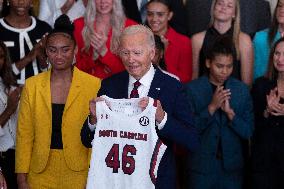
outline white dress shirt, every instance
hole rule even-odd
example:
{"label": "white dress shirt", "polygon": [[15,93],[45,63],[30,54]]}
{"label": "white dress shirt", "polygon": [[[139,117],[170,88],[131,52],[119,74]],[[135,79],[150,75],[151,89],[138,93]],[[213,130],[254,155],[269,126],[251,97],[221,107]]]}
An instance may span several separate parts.
{"label": "white dress shirt", "polygon": [[[151,66],[147,73],[138,81],[142,84],[138,87],[138,91],[139,97],[147,97],[148,95],[149,89],[150,91],[151,84],[155,74],[155,70],[152,64],[151,65]],[[130,98],[130,94],[134,86],[134,83],[137,81],[133,76],[129,75],[128,92],[128,98]],[[164,126],[167,120],[167,114],[165,111],[165,115],[161,123],[157,123],[157,126],[160,131]],[[96,124],[92,125],[88,120],[90,130],[93,131],[95,130]]]}
{"label": "white dress shirt", "polygon": [[[65,0],[42,0],[40,1],[39,14],[38,18],[46,22],[51,26],[53,27],[56,19],[62,14],[61,8],[64,4],[67,1]],[[82,17],[85,11],[85,7],[82,0],[77,0],[70,9],[67,13],[67,14],[71,21],[72,21],[80,17]]]}
{"label": "white dress shirt", "polygon": [[[9,120],[8,120],[2,128],[0,125],[0,152],[4,152],[8,150],[9,149],[15,149],[16,131],[17,120],[18,114],[18,108],[15,113],[11,115]],[[1,76],[0,79],[0,114],[2,114],[6,108],[7,106],[7,101],[8,99],[7,95],[4,90],[5,90],[5,84],[4,86]],[[10,89],[13,90],[14,88]]]}

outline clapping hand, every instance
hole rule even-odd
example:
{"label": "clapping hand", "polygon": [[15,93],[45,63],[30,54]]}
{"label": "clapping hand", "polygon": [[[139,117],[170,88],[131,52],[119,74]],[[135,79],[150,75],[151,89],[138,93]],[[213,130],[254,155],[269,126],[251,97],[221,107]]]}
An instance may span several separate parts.
{"label": "clapping hand", "polygon": [[39,42],[35,44],[33,48],[29,53],[27,56],[29,61],[31,62],[35,59],[38,58],[39,63],[41,68],[43,68],[43,69],[47,67],[48,66],[46,62],[47,58],[46,59],[45,48],[47,36],[49,34],[45,33],[47,34],[44,34]]}
{"label": "clapping hand", "polygon": [[[212,115],[213,115],[215,111],[223,106],[223,108],[225,108],[224,103],[230,99],[231,94],[230,89],[224,89],[224,87],[222,86],[217,86],[217,87],[213,95],[211,102],[208,106],[209,113]],[[228,104],[227,104],[226,109],[227,111],[228,105]]]}
{"label": "clapping hand", "polygon": [[91,46],[93,47],[95,52],[102,56],[104,56],[104,55],[107,50],[106,44],[107,40],[107,36],[102,32],[94,32],[91,36],[90,41],[91,39]]}
{"label": "clapping hand", "polygon": [[277,88],[275,88],[270,91],[269,95],[266,96],[267,102],[267,112],[272,115],[277,116],[284,116],[284,104],[280,104],[280,96],[277,91]]}
{"label": "clapping hand", "polygon": [[229,101],[229,99],[226,99],[221,106],[222,111],[224,111],[227,115],[229,119],[229,120],[233,120],[234,116],[235,116],[235,112],[234,111],[231,107]]}

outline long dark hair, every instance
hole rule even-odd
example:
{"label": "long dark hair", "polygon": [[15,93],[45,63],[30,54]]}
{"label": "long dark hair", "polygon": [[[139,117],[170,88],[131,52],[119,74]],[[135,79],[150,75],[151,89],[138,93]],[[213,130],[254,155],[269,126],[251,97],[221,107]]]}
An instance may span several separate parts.
{"label": "long dark hair", "polygon": [[277,3],[276,7],[273,14],[273,17],[271,25],[269,29],[268,36],[268,43],[270,47],[272,46],[274,39],[278,30],[278,28],[279,24],[277,20],[276,13],[278,10],[278,8],[280,0],[278,0]]}
{"label": "long dark hair", "polygon": [[160,60],[159,65],[161,69],[167,71],[167,67],[165,61],[164,54],[165,48],[163,42],[161,40],[160,36],[156,35],[154,35],[155,43],[155,48],[163,52],[163,56]]}
{"label": "long dark hair", "polygon": [[277,40],[273,46],[270,51],[269,57],[269,61],[268,68],[267,72],[265,76],[266,77],[270,80],[274,80],[273,81],[277,80],[278,76],[278,72],[275,68],[273,59],[276,47],[282,42],[284,42],[284,38],[283,37],[278,40]]}
{"label": "long dark hair", "polygon": [[2,67],[0,71],[0,75],[6,88],[6,89],[10,89],[11,86],[16,86],[16,81],[15,76],[14,76],[12,71],[11,62],[8,50],[5,44],[1,41],[0,42],[0,47],[3,51],[4,57],[4,62]]}

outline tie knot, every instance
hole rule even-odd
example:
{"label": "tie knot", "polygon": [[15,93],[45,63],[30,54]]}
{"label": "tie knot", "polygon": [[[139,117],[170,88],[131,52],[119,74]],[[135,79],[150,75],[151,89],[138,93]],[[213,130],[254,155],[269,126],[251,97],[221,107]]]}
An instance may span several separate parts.
{"label": "tie knot", "polygon": [[136,88],[136,89],[142,84],[137,80],[138,81],[134,82],[134,88]]}

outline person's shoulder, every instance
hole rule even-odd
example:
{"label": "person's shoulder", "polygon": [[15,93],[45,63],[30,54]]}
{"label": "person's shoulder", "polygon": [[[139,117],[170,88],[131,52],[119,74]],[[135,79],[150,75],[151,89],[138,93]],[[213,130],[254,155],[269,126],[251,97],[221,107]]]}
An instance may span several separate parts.
{"label": "person's shoulder", "polygon": [[227,81],[228,85],[229,83],[229,88],[232,88],[240,93],[242,92],[240,91],[243,91],[249,93],[249,86],[243,82],[238,79],[234,78],[235,77],[230,77]]}
{"label": "person's shoulder", "polygon": [[46,22],[39,19],[35,17],[33,17],[36,21],[36,23],[37,27],[38,27],[44,30],[51,31],[52,29],[52,27]]}
{"label": "person's shoulder", "polygon": [[138,23],[133,20],[129,18],[126,18],[125,23],[125,27],[127,27],[133,25],[137,25]]}
{"label": "person's shoulder", "polygon": [[193,35],[192,34],[191,40],[194,46],[194,44],[199,44],[197,45],[202,46],[206,33],[206,31],[207,30],[203,31],[197,33]]}
{"label": "person's shoulder", "polygon": [[167,88],[168,91],[171,91],[178,90],[178,89],[183,87],[182,83],[180,81],[173,77],[167,74],[162,72],[162,71],[158,69],[157,68],[155,72],[154,79],[155,79],[162,83],[163,83],[163,87],[166,88]]}
{"label": "person's shoulder", "polygon": [[73,21],[73,23],[76,29],[77,26],[78,27],[83,27],[84,25],[84,17],[80,17],[76,19]]}
{"label": "person's shoulder", "polygon": [[[182,34],[173,29],[174,28],[169,27],[168,32],[169,36],[175,39],[172,40],[177,43],[183,42],[186,42],[190,41],[190,38],[185,35]],[[185,44],[183,43],[180,45]]]}
{"label": "person's shoulder", "polygon": [[47,72],[42,72],[37,75],[32,76],[26,79],[25,82],[25,86],[33,86],[41,84],[43,80],[44,80],[49,76],[50,72],[51,71],[45,71]]}
{"label": "person's shoulder", "polygon": [[203,31],[193,34],[191,38],[194,39],[203,39],[205,37],[207,30],[203,30]]}
{"label": "person's shoulder", "polygon": [[186,84],[185,85],[187,89],[195,89],[202,88],[206,82],[207,84],[208,82],[208,77],[206,76],[202,76],[198,78],[191,81]]}
{"label": "person's shoulder", "polygon": [[269,85],[271,82],[272,81],[265,76],[260,76],[262,77],[257,78],[254,82],[253,86],[262,86]]}
{"label": "person's shoulder", "polygon": [[74,68],[75,73],[77,73],[79,75],[80,79],[80,81],[85,83],[86,82],[95,84],[93,83],[96,83],[97,84],[101,82],[102,81],[98,78],[94,76],[84,72],[75,67]]}
{"label": "person's shoulder", "polygon": [[3,31],[8,30],[3,26],[5,25],[3,25],[5,21],[4,22],[4,18],[0,18],[0,23],[1,33],[3,33]]}
{"label": "person's shoulder", "polygon": [[117,82],[120,82],[125,81],[123,80],[130,78],[128,77],[128,73],[127,71],[123,71],[118,73],[117,73],[109,77],[102,80],[102,83],[107,84],[116,85]]}
{"label": "person's shoulder", "polygon": [[261,30],[255,33],[255,37],[253,38],[266,37],[267,37],[269,32],[269,28],[267,28],[262,30]]}
{"label": "person's shoulder", "polygon": [[251,37],[247,34],[243,32],[240,32],[239,37],[239,43],[242,44],[250,42],[251,44]]}
{"label": "person's shoulder", "polygon": [[162,79],[168,82],[175,83],[180,83],[180,81],[168,74],[164,72],[162,71],[164,70],[156,69],[155,70],[155,74],[158,74],[160,79]]}

